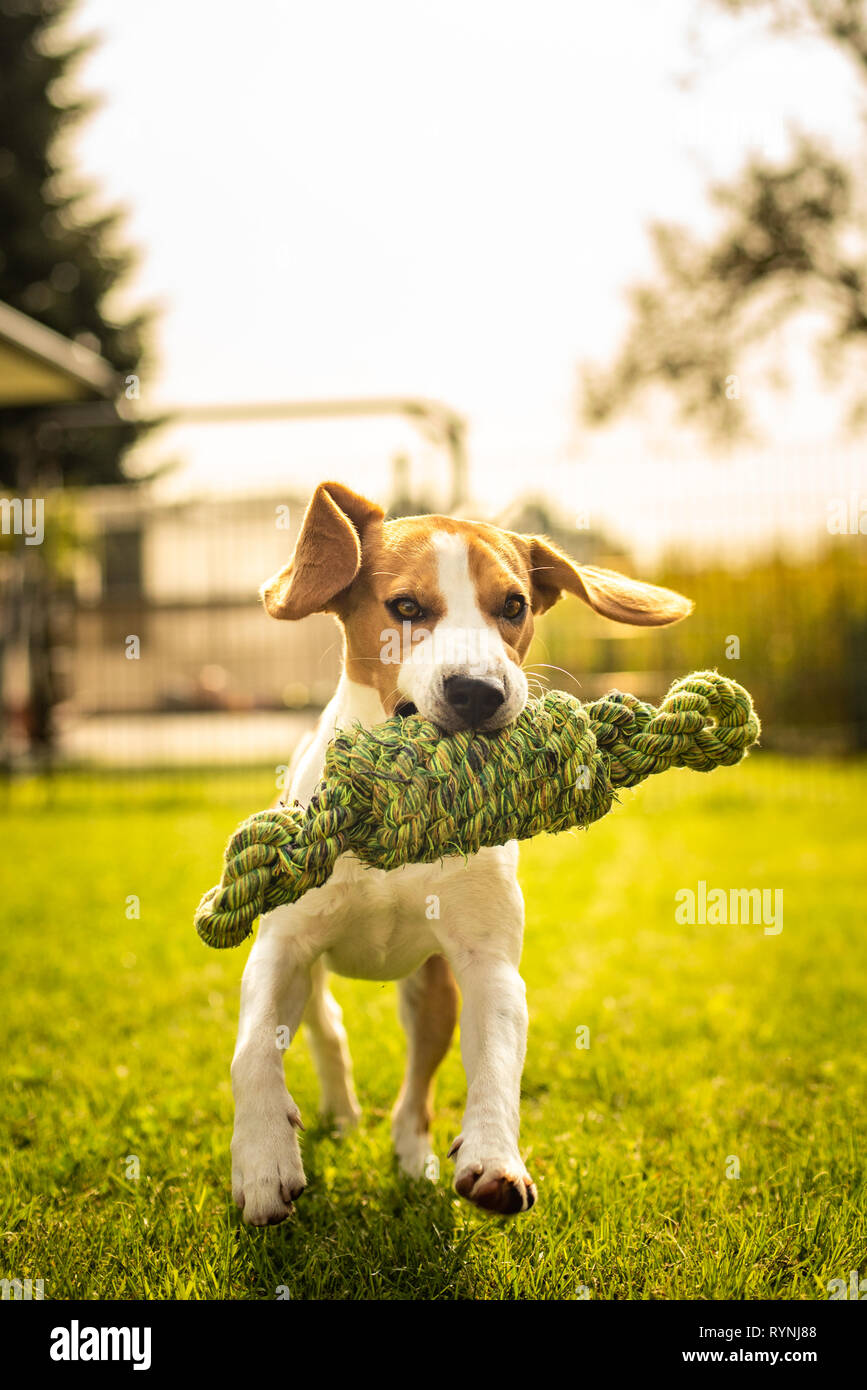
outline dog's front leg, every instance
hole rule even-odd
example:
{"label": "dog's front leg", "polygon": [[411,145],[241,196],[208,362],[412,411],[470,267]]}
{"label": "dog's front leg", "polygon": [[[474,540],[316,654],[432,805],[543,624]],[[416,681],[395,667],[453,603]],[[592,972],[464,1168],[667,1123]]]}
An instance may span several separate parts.
{"label": "dog's front leg", "polygon": [[460,1025],[461,1049],[468,1089],[462,1132],[449,1150],[456,1160],[455,1188],[461,1195],[486,1210],[511,1215],[528,1210],[536,1200],[536,1189],[520,1157],[519,1140],[521,1075],[526,1051],[528,1019],[525,985],[518,971],[523,923],[523,906],[516,883],[504,891],[495,916],[490,906],[478,907],[475,919],[456,929],[444,928],[443,946],[459,984],[463,1002]]}
{"label": "dog's front leg", "polygon": [[510,1216],[528,1210],[536,1200],[536,1189],[519,1154],[520,1082],[526,1048],[527,1018],[525,987],[517,969],[509,963],[481,958],[455,969],[464,1002],[461,1018],[461,1048],[468,1086],[462,1133],[454,1142],[449,1154],[456,1158],[455,1188],[461,1195],[485,1209]]}
{"label": "dog's front leg", "polygon": [[[311,988],[310,967],[281,923],[263,918],[243,975],[239,1029],[232,1067],[232,1084],[235,1103],[235,1120],[232,1144],[232,1184],[234,1201],[242,1209],[245,1221],[255,1225],[274,1224],[284,1219],[306,1184],[297,1133],[301,1125],[300,1113],[286,1087],[282,1055],[297,1032]],[[278,909],[275,920],[287,910]]]}

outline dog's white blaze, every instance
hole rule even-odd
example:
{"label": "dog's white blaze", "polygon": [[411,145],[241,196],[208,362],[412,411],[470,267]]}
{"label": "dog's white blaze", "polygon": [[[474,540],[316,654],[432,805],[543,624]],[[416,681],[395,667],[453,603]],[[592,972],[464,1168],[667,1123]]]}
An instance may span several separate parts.
{"label": "dog's white blaze", "polygon": [[469,553],[467,541],[461,536],[446,532],[436,532],[432,538],[432,544],[437,553],[438,573],[438,586],[446,607],[445,623],[453,627],[480,628],[484,622],[478,602],[478,596],[469,571]]}
{"label": "dog's white blaze", "polygon": [[506,653],[498,632],[484,617],[479,604],[477,591],[469,572],[469,551],[467,541],[461,536],[446,532],[436,532],[432,539],[438,562],[438,587],[446,608],[445,615],[436,626],[445,647],[465,652],[464,660],[476,658],[479,665],[496,668],[498,675]]}

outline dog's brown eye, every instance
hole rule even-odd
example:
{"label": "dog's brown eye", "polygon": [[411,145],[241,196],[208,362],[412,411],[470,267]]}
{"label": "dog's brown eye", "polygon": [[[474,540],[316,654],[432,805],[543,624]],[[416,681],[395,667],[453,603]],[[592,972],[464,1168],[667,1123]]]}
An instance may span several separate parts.
{"label": "dog's brown eye", "polygon": [[390,601],[389,606],[395,614],[405,620],[412,621],[422,617],[423,612],[419,604],[409,598],[403,597]]}
{"label": "dog's brown eye", "polygon": [[527,607],[526,600],[520,595],[515,594],[508,597],[505,602],[502,612],[502,616],[508,620],[514,621],[522,617]]}

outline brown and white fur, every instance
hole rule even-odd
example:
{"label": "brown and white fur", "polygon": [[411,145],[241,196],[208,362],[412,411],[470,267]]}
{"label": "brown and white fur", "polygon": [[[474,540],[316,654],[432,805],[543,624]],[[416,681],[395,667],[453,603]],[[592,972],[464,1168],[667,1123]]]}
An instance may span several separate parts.
{"label": "brown and white fur", "polygon": [[[350,853],[341,857],[329,882],[263,917],[243,975],[239,1032],[232,1067],[234,1099],[233,1195],[248,1222],[258,1225],[280,1222],[306,1184],[299,1144],[300,1113],[285,1084],[283,1048],[305,1022],[320,1082],[322,1108],[340,1127],[354,1124],[360,1116],[341,1011],[327,986],[328,971],[352,978],[399,981],[399,1013],[409,1042],[406,1075],[391,1118],[399,1164],[408,1175],[422,1176],[431,1150],[431,1105],[434,1074],[449,1047],[462,997],[461,1050],[468,1085],[462,1132],[452,1143],[456,1191],[481,1208],[507,1215],[527,1211],[537,1196],[519,1150],[519,1096],[527,1033],[526,989],[519,973],[524,911],[516,874],[518,846],[513,842],[472,855],[385,872],[363,867]],[[335,695],[291,767],[287,799],[306,803],[322,772],[325,749],[335,730],[359,722],[368,728],[411,706],[449,732],[467,726],[490,730],[509,724],[522,711],[529,690],[521,665],[531,641],[534,617],[570,592],[610,619],[638,625],[667,625],[687,615],[692,605],[676,593],[573,562],[545,538],[515,534],[486,524],[429,515],[386,521],[381,508],[338,483],[323,483],[309,504],[292,559],[261,590],[266,609],[275,618],[297,620],[321,611],[335,615],[344,633],[344,666]]]}

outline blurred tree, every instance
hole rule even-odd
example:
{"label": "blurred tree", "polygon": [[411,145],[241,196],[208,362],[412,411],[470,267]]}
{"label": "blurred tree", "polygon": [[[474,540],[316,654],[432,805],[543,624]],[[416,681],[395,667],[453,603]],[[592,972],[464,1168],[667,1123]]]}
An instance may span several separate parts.
{"label": "blurred tree", "polygon": [[[121,242],[119,210],[95,211],[93,190],[72,172],[67,136],[94,104],[74,93],[74,71],[79,60],[91,48],[91,41],[70,41],[62,32],[75,0],[0,0],[0,300],[104,357],[127,384],[127,396],[136,396],[150,310],[123,317],[112,312],[111,296],[130,269],[135,257]],[[117,416],[100,429],[73,426],[68,410],[57,416],[43,406],[0,410],[0,491],[31,498],[52,496],[60,486],[124,483],[123,458],[144,427]],[[54,669],[62,580],[54,568],[51,546],[28,548],[20,544],[1,578],[7,610],[0,641],[17,642],[26,648],[29,691],[25,719],[32,750],[43,757],[52,751],[52,715],[59,688]]]}
{"label": "blurred tree", "polygon": [[[120,210],[93,212],[94,190],[71,172],[66,139],[77,121],[93,109],[94,103],[71,93],[74,67],[92,45],[91,41],[69,42],[57,27],[66,20],[75,0],[0,0],[0,299],[34,319],[101,354],[125,378],[139,375],[142,362],[142,335],[151,316],[147,310],[119,320],[108,312],[105,301],[133,266],[134,256],[119,240]],[[66,483],[101,484],[127,481],[122,471],[123,456],[139,435],[140,427],[128,421],[97,430],[62,428],[38,412],[39,427],[32,408],[0,412],[0,488],[29,491],[37,478]]]}
{"label": "blurred tree", "polygon": [[[867,240],[860,169],[851,168],[814,139],[802,133],[785,165],[754,157],[732,184],[715,186],[710,193],[723,218],[717,238],[704,243],[679,226],[657,224],[650,228],[658,265],[657,280],[631,290],[632,321],[617,359],[607,369],[585,368],[582,374],[584,416],[591,423],[599,423],[623,407],[643,386],[659,382],[674,390],[683,417],[722,439],[749,428],[736,380],[742,353],[806,303],[823,309],[830,325],[823,355],[827,366],[839,362],[847,348],[867,349]],[[810,32],[843,50],[867,85],[867,0],[711,0],[732,13],[763,12],[776,32]],[[853,422],[860,422],[867,410],[863,395],[852,408]]]}

